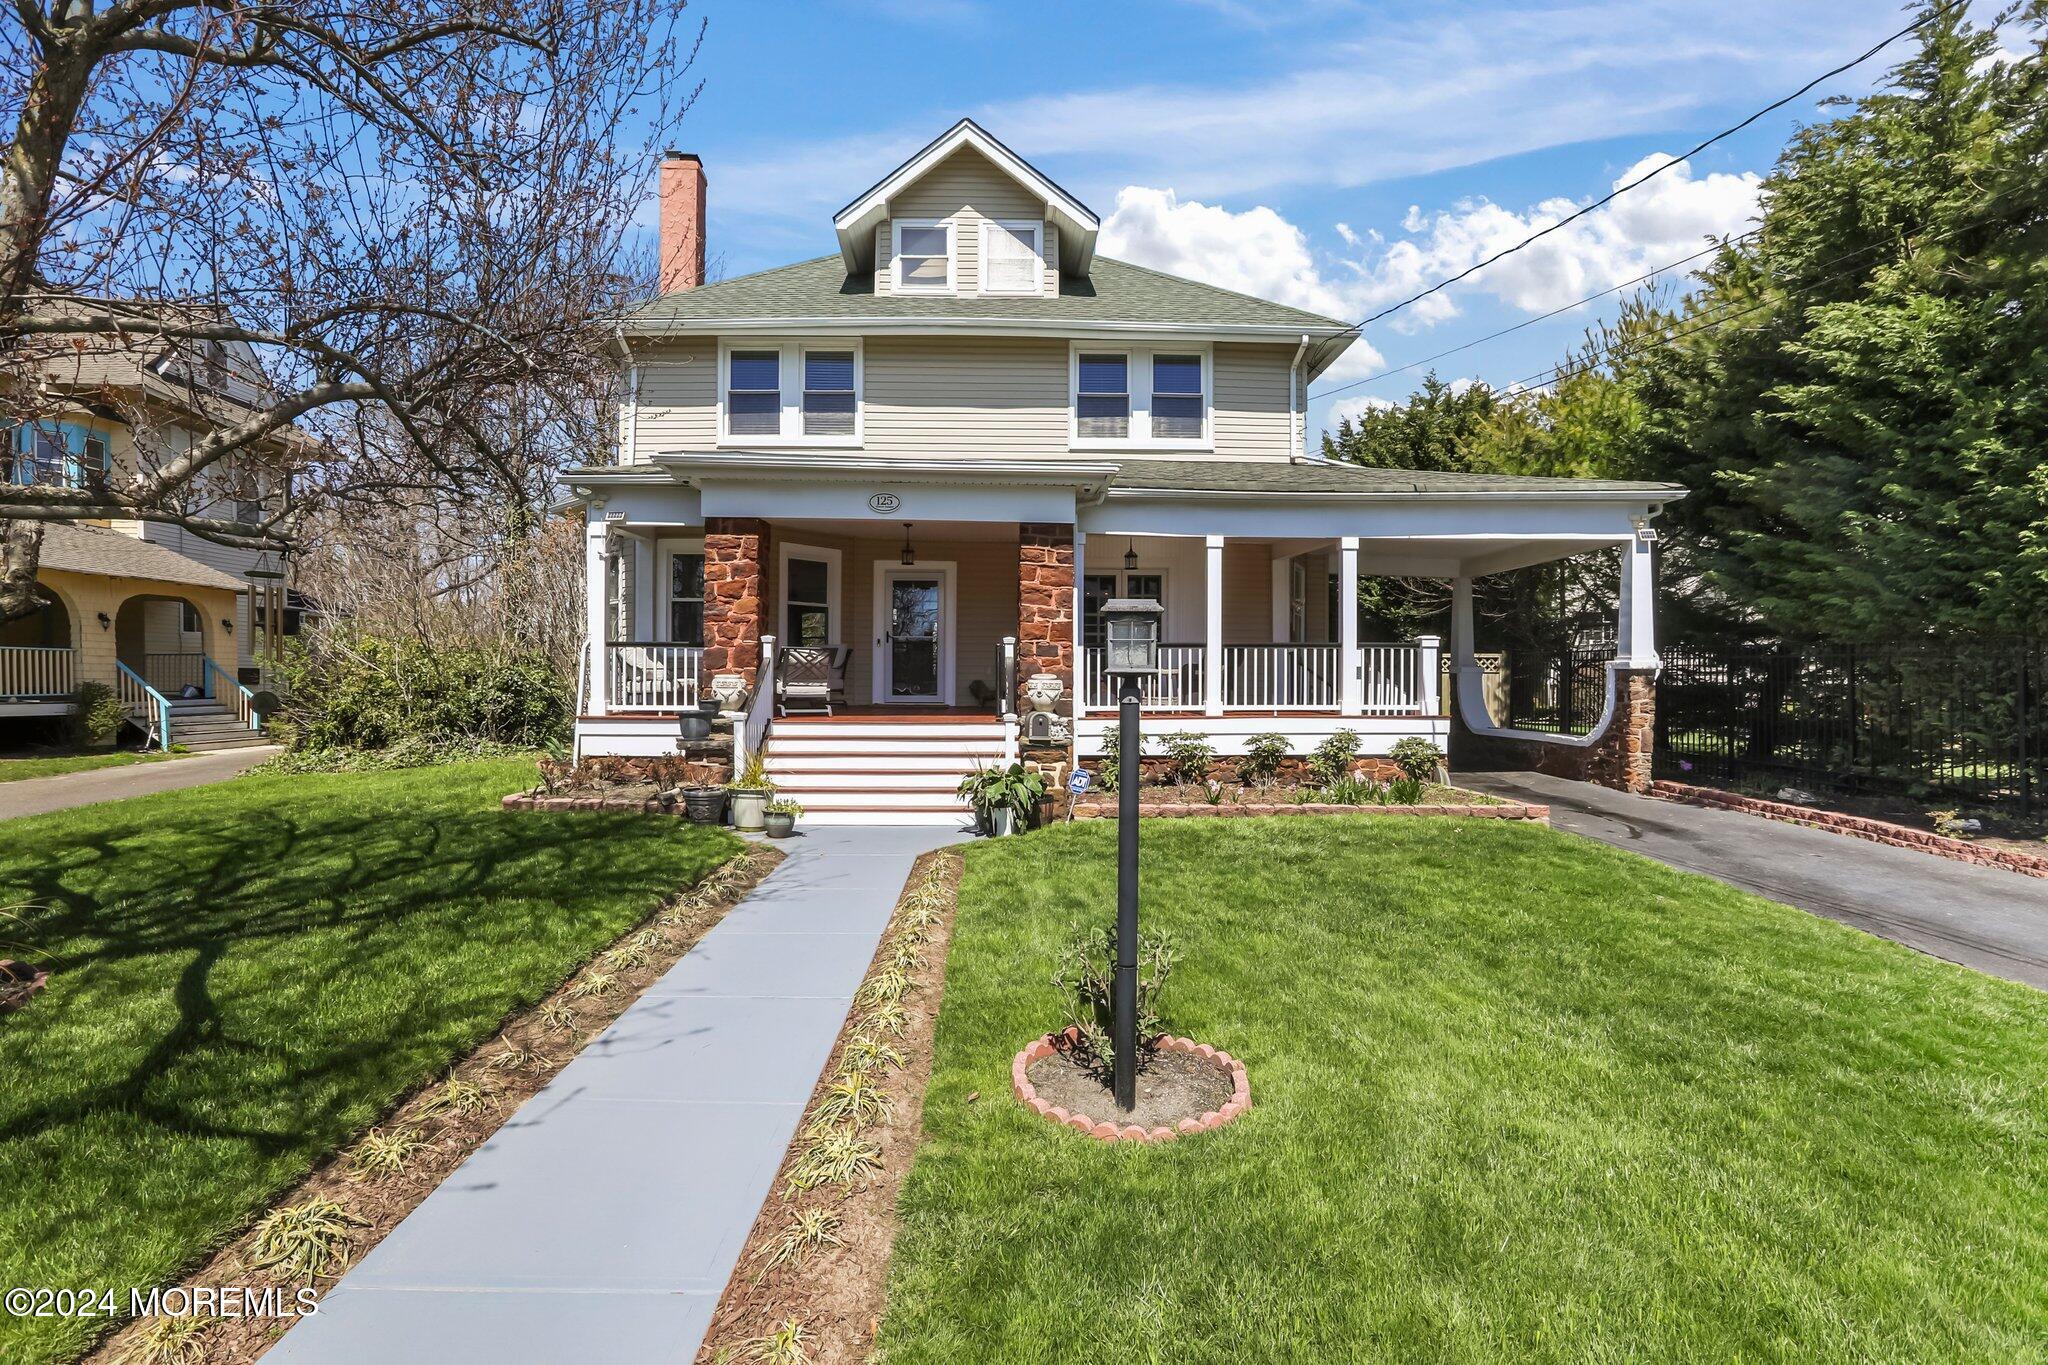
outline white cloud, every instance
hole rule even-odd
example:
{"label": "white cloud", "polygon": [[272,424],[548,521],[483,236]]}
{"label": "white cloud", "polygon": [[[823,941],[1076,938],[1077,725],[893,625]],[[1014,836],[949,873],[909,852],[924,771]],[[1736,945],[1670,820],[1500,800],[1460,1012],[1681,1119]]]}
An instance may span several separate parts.
{"label": "white cloud", "polygon": [[1326,411],[1323,424],[1325,430],[1335,431],[1340,422],[1347,420],[1356,421],[1368,411],[1389,409],[1397,405],[1394,401],[1381,397],[1369,395],[1341,397],[1332,401]]}
{"label": "white cloud", "polygon": [[1182,202],[1172,190],[1132,185],[1121,190],[1100,234],[1099,247],[1104,254],[1327,315],[1341,315],[1345,302],[1320,277],[1304,233],[1272,209],[1261,206],[1238,212],[1192,200]]}

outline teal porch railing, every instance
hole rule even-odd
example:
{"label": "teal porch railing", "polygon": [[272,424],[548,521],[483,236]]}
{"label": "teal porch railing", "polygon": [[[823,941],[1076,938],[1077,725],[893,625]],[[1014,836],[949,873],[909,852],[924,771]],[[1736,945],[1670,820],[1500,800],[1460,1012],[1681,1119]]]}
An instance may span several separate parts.
{"label": "teal porch railing", "polygon": [[208,690],[212,696],[230,706],[243,724],[252,731],[261,731],[263,721],[255,707],[254,691],[208,656],[205,661],[208,674],[215,684]]}
{"label": "teal porch railing", "polygon": [[129,707],[130,713],[144,724],[146,732],[145,747],[152,745],[167,750],[170,744],[170,704],[168,698],[147,682],[132,667],[116,660],[118,694]]}

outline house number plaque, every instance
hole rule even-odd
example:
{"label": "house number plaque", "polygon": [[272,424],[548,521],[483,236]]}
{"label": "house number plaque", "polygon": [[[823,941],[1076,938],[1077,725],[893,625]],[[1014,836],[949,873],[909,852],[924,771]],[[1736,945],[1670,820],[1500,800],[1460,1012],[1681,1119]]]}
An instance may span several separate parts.
{"label": "house number plaque", "polygon": [[902,500],[898,495],[887,492],[879,492],[869,496],[868,505],[872,511],[880,515],[891,515],[898,511],[902,504]]}

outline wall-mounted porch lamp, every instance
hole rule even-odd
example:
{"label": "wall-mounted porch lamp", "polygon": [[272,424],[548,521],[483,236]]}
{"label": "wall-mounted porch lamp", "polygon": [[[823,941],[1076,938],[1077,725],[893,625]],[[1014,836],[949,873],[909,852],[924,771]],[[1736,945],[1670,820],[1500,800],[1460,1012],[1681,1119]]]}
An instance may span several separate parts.
{"label": "wall-mounted porch lamp", "polygon": [[1120,598],[1107,601],[1099,611],[1105,624],[1106,672],[1119,681],[1119,762],[1135,765],[1119,773],[1118,858],[1116,956],[1113,977],[1113,1079],[1116,1104],[1126,1114],[1134,1108],[1137,1004],[1138,874],[1138,796],[1143,738],[1140,727],[1141,678],[1158,676],[1163,607],[1153,599]]}

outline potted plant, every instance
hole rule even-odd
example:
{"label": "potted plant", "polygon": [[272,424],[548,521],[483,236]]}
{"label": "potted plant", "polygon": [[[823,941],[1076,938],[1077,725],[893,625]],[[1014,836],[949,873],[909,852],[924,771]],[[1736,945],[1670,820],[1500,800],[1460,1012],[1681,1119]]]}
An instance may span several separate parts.
{"label": "potted plant", "polygon": [[786,838],[793,834],[796,819],[804,812],[802,806],[795,801],[784,799],[774,799],[766,803],[763,814],[765,832],[769,838]]}
{"label": "potted plant", "polygon": [[963,779],[956,791],[973,804],[979,830],[996,835],[1008,835],[1036,809],[1045,792],[1045,779],[1018,761],[1007,766],[982,769]]}
{"label": "potted plant", "polygon": [[733,827],[743,831],[761,831],[764,826],[765,807],[772,798],[774,789],[767,777],[761,756],[757,753],[750,756],[740,775],[727,784]]}
{"label": "potted plant", "polygon": [[727,788],[716,784],[685,785],[682,789],[682,797],[686,815],[690,822],[702,824],[721,824],[725,817],[727,802]]}

